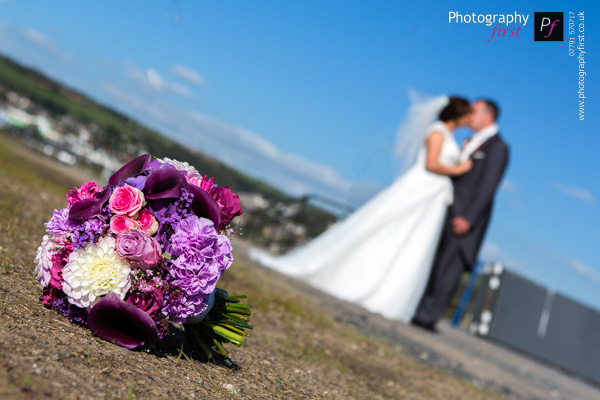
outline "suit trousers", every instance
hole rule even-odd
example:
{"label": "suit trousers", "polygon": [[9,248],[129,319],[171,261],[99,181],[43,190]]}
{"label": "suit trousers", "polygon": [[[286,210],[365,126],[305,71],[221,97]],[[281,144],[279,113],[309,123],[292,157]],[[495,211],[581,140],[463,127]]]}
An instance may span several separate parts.
{"label": "suit trousers", "polygon": [[468,268],[467,263],[460,249],[460,238],[453,234],[451,223],[451,213],[449,209],[446,215],[442,234],[438,245],[427,287],[415,314],[414,319],[423,324],[430,325],[434,325],[443,315],[450,302],[452,297],[458,286],[462,272]]}

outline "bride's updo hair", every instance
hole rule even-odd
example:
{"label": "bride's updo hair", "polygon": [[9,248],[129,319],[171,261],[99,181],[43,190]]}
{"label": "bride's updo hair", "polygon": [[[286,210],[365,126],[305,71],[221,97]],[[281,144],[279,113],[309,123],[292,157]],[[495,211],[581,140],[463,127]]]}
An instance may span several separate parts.
{"label": "bride's updo hair", "polygon": [[444,109],[440,112],[438,117],[440,121],[445,122],[458,119],[471,112],[471,106],[468,100],[460,97],[451,96],[448,103]]}

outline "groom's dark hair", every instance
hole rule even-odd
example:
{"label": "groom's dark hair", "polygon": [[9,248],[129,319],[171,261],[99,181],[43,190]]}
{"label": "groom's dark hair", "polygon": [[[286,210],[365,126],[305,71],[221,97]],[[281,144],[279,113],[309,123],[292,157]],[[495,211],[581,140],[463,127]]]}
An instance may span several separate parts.
{"label": "groom's dark hair", "polygon": [[483,98],[482,98],[478,100],[484,102],[486,109],[492,114],[494,121],[497,121],[499,116],[499,107],[496,102],[493,101],[489,99]]}
{"label": "groom's dark hair", "polygon": [[457,96],[453,96],[449,98],[449,102],[439,114],[438,118],[443,122],[446,122],[451,120],[455,120],[465,115],[469,114],[471,110],[471,106],[468,100]]}

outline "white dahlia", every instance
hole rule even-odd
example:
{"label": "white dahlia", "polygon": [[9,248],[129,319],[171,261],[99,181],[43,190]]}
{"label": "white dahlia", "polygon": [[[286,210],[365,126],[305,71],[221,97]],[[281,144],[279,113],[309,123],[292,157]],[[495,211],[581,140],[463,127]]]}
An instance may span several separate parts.
{"label": "white dahlia", "polygon": [[106,237],[99,240],[95,245],[90,243],[84,248],[75,249],[70,255],[68,262],[62,272],[63,280],[62,289],[68,297],[69,302],[81,308],[89,308],[99,301],[101,296],[111,293],[115,293],[123,300],[131,285],[130,278],[130,267],[126,259],[120,259],[115,250],[115,239],[111,237]]}

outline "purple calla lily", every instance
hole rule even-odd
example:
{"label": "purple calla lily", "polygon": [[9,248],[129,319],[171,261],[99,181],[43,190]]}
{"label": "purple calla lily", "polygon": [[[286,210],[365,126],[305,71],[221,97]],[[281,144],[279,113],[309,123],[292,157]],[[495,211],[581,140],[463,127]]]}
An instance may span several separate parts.
{"label": "purple calla lily", "polygon": [[151,161],[151,154],[145,154],[132,160],[126,164],[121,168],[114,174],[113,174],[109,180],[109,185],[114,186],[118,185],[122,181],[133,176],[140,174],[147,168]]}
{"label": "purple calla lily", "polygon": [[104,205],[109,199],[112,193],[112,189],[110,186],[106,186],[102,191],[98,193],[98,198],[87,198],[74,203],[69,210],[69,219],[73,221],[80,221],[89,219],[100,214]]}
{"label": "purple calla lily", "polygon": [[168,198],[179,198],[181,195],[181,189],[187,187],[187,182],[183,173],[173,168],[162,168],[154,171],[147,177],[143,191],[146,200],[156,200]]}
{"label": "purple calla lily", "polygon": [[218,204],[211,195],[204,190],[193,185],[187,183],[184,173],[173,168],[164,168],[155,170],[147,177],[143,191],[145,198],[148,202],[151,209],[158,211],[164,208],[181,197],[182,189],[186,189],[190,193],[194,195],[191,207],[192,212],[199,217],[204,217],[213,221],[216,227],[220,227],[221,217],[221,212]]}
{"label": "purple calla lily", "polygon": [[147,344],[153,344],[159,341],[159,335],[158,330],[152,318],[145,312],[131,304],[127,303],[114,293],[110,293],[91,308],[88,317],[88,322],[90,330],[97,336],[125,348],[130,349]]}
{"label": "purple calla lily", "polygon": [[207,218],[213,221],[215,228],[219,229],[221,222],[221,210],[215,199],[208,193],[204,190],[193,185],[188,185],[188,191],[194,195],[194,198],[191,205],[192,212],[199,217]]}

